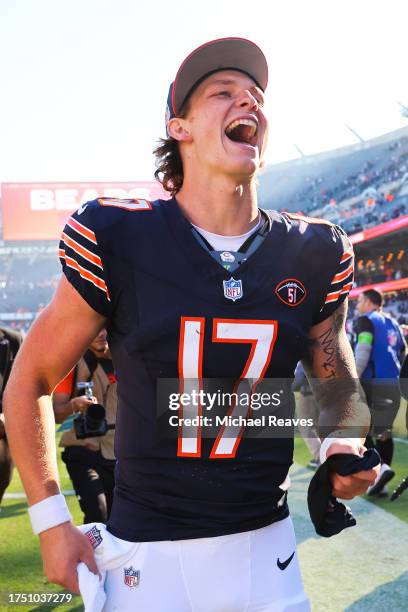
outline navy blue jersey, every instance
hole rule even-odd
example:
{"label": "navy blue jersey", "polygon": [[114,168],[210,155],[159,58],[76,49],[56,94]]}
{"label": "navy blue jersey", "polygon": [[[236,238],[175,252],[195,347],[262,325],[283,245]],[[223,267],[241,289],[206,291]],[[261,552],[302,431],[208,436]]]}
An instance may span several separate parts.
{"label": "navy blue jersey", "polygon": [[[195,381],[221,379],[236,381],[234,389],[249,381],[251,386],[275,379],[292,380],[295,367],[307,349],[309,328],[330,316],[347,295],[352,285],[353,257],[350,241],[341,229],[329,223],[265,210],[267,226],[263,243],[231,274],[198,242],[175,200],[159,201],[100,199],[83,205],[67,222],[59,248],[65,276],[92,308],[108,318],[109,341],[118,381],[118,406],[115,448],[117,460],[115,496],[108,528],[115,535],[129,541],[168,540],[214,536],[262,527],[288,515],[283,486],[292,462],[293,437],[250,437],[244,427],[221,426],[208,438],[201,427],[191,428],[187,438],[182,427],[177,428],[174,436],[163,436],[158,425],[158,385],[162,380],[175,380],[183,392]],[[292,405],[288,395],[283,403],[290,412]],[[238,403],[231,412],[244,409]]]}

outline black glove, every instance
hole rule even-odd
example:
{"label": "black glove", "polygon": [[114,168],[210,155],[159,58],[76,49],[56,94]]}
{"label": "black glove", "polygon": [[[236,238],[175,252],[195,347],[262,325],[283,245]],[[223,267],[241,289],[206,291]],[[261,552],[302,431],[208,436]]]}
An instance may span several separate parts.
{"label": "black glove", "polygon": [[332,455],[318,468],[309,485],[308,492],[308,504],[310,516],[317,534],[326,537],[330,537],[349,527],[356,525],[356,521],[350,509],[336,499],[332,494],[332,485],[330,477],[331,471],[343,476],[347,476],[357,472],[371,469],[381,462],[378,452],[374,449],[367,449],[362,457],[353,454],[337,453]]}

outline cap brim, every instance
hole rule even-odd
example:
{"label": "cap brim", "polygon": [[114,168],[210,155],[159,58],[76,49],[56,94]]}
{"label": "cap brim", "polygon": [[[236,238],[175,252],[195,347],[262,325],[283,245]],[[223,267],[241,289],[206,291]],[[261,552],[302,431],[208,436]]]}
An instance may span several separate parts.
{"label": "cap brim", "polygon": [[172,103],[175,114],[179,112],[187,98],[193,89],[205,76],[220,70],[237,70],[245,73],[252,78],[257,85],[264,91],[268,82],[268,68],[265,56],[259,47],[249,40],[234,37],[215,40],[204,44],[196,49],[184,60],[179,69],[173,84]]}

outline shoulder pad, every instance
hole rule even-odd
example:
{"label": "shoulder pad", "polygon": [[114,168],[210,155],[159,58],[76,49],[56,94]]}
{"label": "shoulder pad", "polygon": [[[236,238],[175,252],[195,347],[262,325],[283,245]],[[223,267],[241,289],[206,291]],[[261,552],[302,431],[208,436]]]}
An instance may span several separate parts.
{"label": "shoulder pad", "polygon": [[152,205],[150,201],[143,199],[129,199],[111,198],[104,197],[96,200],[100,206],[118,208],[124,210],[131,211],[152,210]]}
{"label": "shoulder pad", "polygon": [[99,198],[81,204],[77,210],[72,215],[68,221],[68,225],[73,222],[83,226],[83,230],[92,233],[106,229],[122,222],[129,212],[138,211],[150,211],[154,210],[154,204],[146,200],[107,198]]}
{"label": "shoulder pad", "polygon": [[325,243],[342,253],[341,263],[353,256],[353,246],[346,232],[339,226],[325,219],[310,217],[298,214],[294,214],[285,212],[283,215],[289,220],[299,224],[299,230],[301,233],[318,236]]}
{"label": "shoulder pad", "polygon": [[292,219],[302,221],[307,223],[316,224],[321,224],[331,226],[333,226],[333,223],[325,219],[306,216],[301,214],[296,213],[292,213],[286,212],[285,215]]}

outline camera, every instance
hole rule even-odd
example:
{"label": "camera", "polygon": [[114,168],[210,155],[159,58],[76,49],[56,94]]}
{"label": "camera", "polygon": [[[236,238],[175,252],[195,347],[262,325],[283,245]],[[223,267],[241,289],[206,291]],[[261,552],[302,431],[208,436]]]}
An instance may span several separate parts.
{"label": "camera", "polygon": [[[88,408],[84,414],[80,414],[74,419],[73,424],[76,436],[78,439],[82,439],[90,437],[97,437],[104,436],[111,427],[109,427],[105,418],[106,414],[105,408],[100,404],[92,403]],[[77,388],[80,390],[85,390],[85,395],[88,399],[92,399],[93,395],[92,392],[93,384],[91,381],[77,383]]]}

